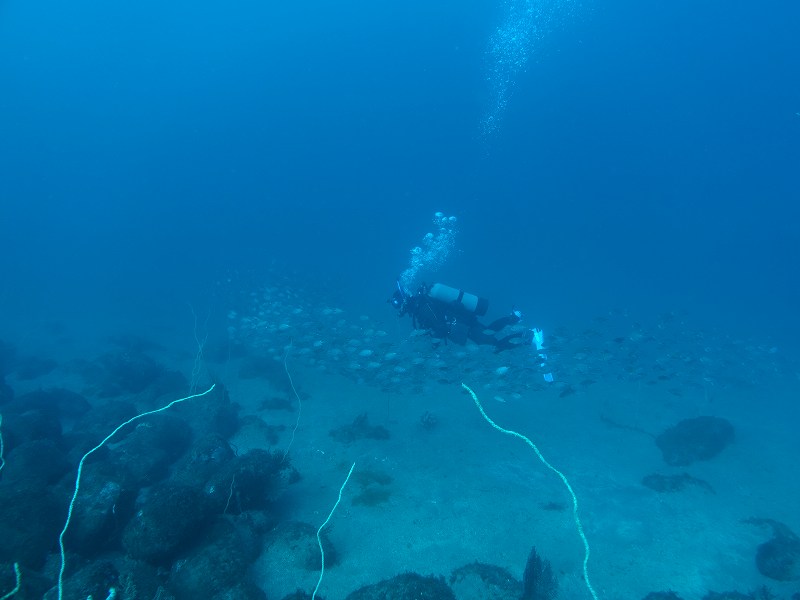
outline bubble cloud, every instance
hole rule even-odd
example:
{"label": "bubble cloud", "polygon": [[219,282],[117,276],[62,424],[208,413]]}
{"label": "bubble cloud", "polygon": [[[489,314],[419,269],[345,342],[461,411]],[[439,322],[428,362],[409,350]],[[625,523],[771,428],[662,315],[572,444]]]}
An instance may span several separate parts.
{"label": "bubble cloud", "polygon": [[425,234],[420,245],[411,249],[409,266],[402,272],[399,278],[399,282],[402,288],[407,291],[413,291],[418,284],[416,277],[421,272],[432,272],[436,270],[445,262],[454,246],[457,231],[456,226],[457,220],[455,216],[447,216],[440,212],[436,212],[433,217],[434,231]]}
{"label": "bubble cloud", "polygon": [[486,77],[489,89],[489,103],[480,123],[481,134],[485,137],[492,135],[497,131],[504,115],[518,75],[524,69],[539,44],[551,30],[573,12],[575,0],[506,0],[505,5],[505,16],[490,40],[486,53],[487,71]]}

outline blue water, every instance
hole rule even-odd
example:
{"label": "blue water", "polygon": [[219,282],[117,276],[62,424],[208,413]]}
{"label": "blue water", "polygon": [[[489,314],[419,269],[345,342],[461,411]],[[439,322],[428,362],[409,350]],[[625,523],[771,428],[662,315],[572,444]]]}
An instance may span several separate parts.
{"label": "blue water", "polygon": [[11,311],[54,310],[53,303],[100,304],[208,288],[212,280],[277,259],[315,276],[334,273],[346,295],[380,305],[436,209],[460,217],[459,250],[440,277],[545,311],[553,321],[622,306],[647,311],[679,306],[703,318],[722,317],[726,326],[795,334],[800,326],[792,311],[798,302],[798,165],[800,161],[800,50],[795,39],[800,9],[788,4],[762,12],[742,3],[552,3],[552,27],[535,35],[526,64],[515,74],[498,128],[488,139],[481,135],[481,120],[491,108],[491,39],[515,3],[402,4],[374,6],[311,3],[296,7],[244,2],[231,7],[193,3],[78,4],[10,2],[0,12],[0,170],[3,301]]}
{"label": "blue water", "polygon": [[438,211],[457,217],[455,241],[443,265],[419,274],[490,298],[496,315],[515,307],[548,332],[566,323],[579,329],[597,316],[612,314],[652,322],[673,311],[698,329],[755,341],[796,365],[800,298],[800,46],[800,3],[670,2],[531,0],[465,2],[343,3],[66,2],[10,0],[0,6],[0,339],[37,351],[25,334],[47,322],[75,333],[94,321],[93,335],[169,321],[191,339],[190,305],[219,325],[222,338],[227,311],[242,308],[242,297],[268,283],[276,269],[321,294],[312,302],[379,319],[394,318],[385,302]]}

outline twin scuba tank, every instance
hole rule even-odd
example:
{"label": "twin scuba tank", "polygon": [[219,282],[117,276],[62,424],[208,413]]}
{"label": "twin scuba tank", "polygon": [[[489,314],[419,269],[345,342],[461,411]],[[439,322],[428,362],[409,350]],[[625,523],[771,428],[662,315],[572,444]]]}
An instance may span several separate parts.
{"label": "twin scuba tank", "polygon": [[488,300],[449,286],[438,283],[434,283],[427,292],[429,296],[444,303],[460,305],[461,308],[468,313],[478,316],[482,316],[486,314],[488,307]]}

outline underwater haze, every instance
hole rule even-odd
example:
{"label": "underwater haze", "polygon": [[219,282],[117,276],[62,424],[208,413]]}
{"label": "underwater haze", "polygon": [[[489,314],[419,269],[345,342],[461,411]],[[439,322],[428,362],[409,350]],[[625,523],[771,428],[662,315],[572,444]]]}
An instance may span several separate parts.
{"label": "underwater haze", "polygon": [[[144,551],[136,521],[161,499],[158,486],[179,484],[201,496],[231,490],[219,506],[206,498],[202,522],[246,533],[254,553],[237,558],[252,584],[240,598],[281,597],[301,588],[311,597],[318,567],[285,571],[275,535],[286,522],[320,526],[352,461],[358,501],[342,500],[346,520],[336,525],[340,567],[319,590],[330,600],[410,570],[449,577],[449,585],[477,576],[452,569],[478,561],[510,569],[526,599],[551,597],[522,576],[541,564],[533,547],[551,561],[566,597],[643,598],[649,591],[700,599],[710,591],[771,589],[780,598],[797,598],[800,556],[797,484],[777,475],[797,468],[782,460],[795,455],[800,326],[800,2],[577,0],[514,0],[374,2],[7,1],[0,4],[0,383],[7,466],[48,462],[25,454],[30,406],[59,405],[51,440],[69,464],[38,482],[65,507],[79,453],[133,415],[218,384],[213,395],[231,418],[230,428],[210,432],[184,412],[185,444],[160,450],[172,457],[151,474],[119,479],[113,526],[70,538],[74,597],[110,597],[110,584],[82,588],[76,564],[115,563],[117,583],[188,599],[220,583],[186,583],[178,565],[211,549],[185,537],[171,550]],[[405,302],[423,285],[439,282],[490,301],[487,322],[521,311],[510,338],[529,347],[496,353],[473,342],[441,341],[387,303],[396,290]],[[586,499],[583,528],[596,544],[592,589],[572,519],[574,495],[524,447],[487,425],[460,385],[466,381],[506,426],[523,423]],[[0,552],[0,597],[15,585],[13,563],[22,564],[23,581],[48,581],[25,597],[54,591],[58,530],[51,527],[34,548],[27,539]],[[687,418],[724,419],[686,425],[711,428],[722,457],[676,458],[662,447]],[[224,454],[225,470],[187,484],[193,445],[213,433],[221,441],[203,468]],[[792,566],[780,574],[752,561],[770,531]],[[689,541],[654,542],[677,530],[714,532],[687,553],[696,569],[670,560]],[[256,502],[240,474],[268,460],[248,453],[278,453]],[[358,535],[386,524],[395,555],[359,545]],[[0,472],[0,497],[27,506],[16,471]],[[162,570],[145,583],[120,566],[121,556]],[[627,563],[619,557],[627,546],[666,560]],[[527,534],[505,538],[489,528],[492,521]],[[481,515],[507,500],[507,512],[488,520]],[[403,523],[417,522],[420,539],[407,539]],[[86,413],[59,393],[81,394]],[[477,500],[467,483],[486,479]],[[534,470],[534,480],[502,487]],[[459,441],[455,431],[468,431],[475,444]],[[719,556],[702,552],[719,541]]]}
{"label": "underwater haze", "polygon": [[113,303],[135,307],[142,297],[183,303],[235,270],[258,269],[275,260],[318,276],[335,276],[346,295],[377,309],[437,209],[460,218],[459,251],[442,275],[457,284],[540,310],[556,321],[615,308],[680,309],[752,331],[797,333],[798,179],[800,120],[800,50],[794,37],[800,10],[790,2],[762,12],[742,3],[530,2],[362,4],[184,3],[3,3],[0,23],[0,148],[4,300],[12,311],[48,312]]}

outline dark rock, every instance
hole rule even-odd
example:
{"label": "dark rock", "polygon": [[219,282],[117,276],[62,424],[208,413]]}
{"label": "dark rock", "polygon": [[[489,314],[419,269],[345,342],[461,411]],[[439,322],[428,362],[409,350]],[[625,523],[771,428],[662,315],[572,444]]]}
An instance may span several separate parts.
{"label": "dark rock", "polygon": [[30,489],[43,488],[50,484],[56,483],[71,467],[65,458],[62,450],[51,440],[42,439],[23,443],[16,447],[8,454],[5,468],[3,474],[4,482],[19,488],[26,487]]}
{"label": "dark rock", "polygon": [[82,376],[98,396],[106,398],[114,397],[124,394],[137,394],[144,391],[154,384],[168,371],[152,358],[137,348],[125,351],[109,352],[101,356],[94,361],[83,363],[77,366]]}
{"label": "dark rock", "polygon": [[759,571],[765,576],[778,581],[793,581],[800,580],[800,539],[789,527],[782,523],[771,519],[753,518],[744,521],[752,524],[768,526],[772,529],[773,538],[758,546],[756,556],[756,564]]}
{"label": "dark rock", "polygon": [[5,410],[3,416],[2,432],[6,451],[9,451],[21,443],[39,440],[50,440],[57,443],[60,439],[62,430],[57,409],[55,407],[27,409],[17,398]]}
{"label": "dark rock", "polygon": [[800,540],[796,537],[778,536],[758,546],[756,557],[756,564],[759,571],[765,576],[778,581],[795,581],[800,580]]}
{"label": "dark rock", "polygon": [[152,398],[172,397],[174,399],[188,395],[186,392],[190,386],[188,381],[183,373],[169,369],[162,369],[158,376],[153,381],[148,391]]}
{"label": "dark rock", "polygon": [[353,497],[352,502],[354,506],[360,505],[374,507],[388,502],[391,496],[391,490],[384,487],[368,486],[363,488],[358,494]]}
{"label": "dark rock", "polygon": [[419,423],[421,428],[426,431],[431,431],[437,428],[439,424],[438,418],[433,414],[427,411],[420,416]]}
{"label": "dark rock", "polygon": [[235,587],[246,580],[249,566],[258,554],[255,534],[246,527],[238,526],[226,519],[219,519],[204,538],[207,542],[202,546],[194,549],[174,564],[169,581],[169,587],[178,600],[213,597]]}
{"label": "dark rock", "polygon": [[[84,568],[71,575],[64,581],[63,594],[64,598],[108,598],[111,588],[117,589],[119,585],[119,573],[112,563],[108,561],[89,562]],[[56,600],[58,596],[57,588],[53,588],[44,596],[44,600]]]}
{"label": "dark rock", "polygon": [[259,406],[260,410],[281,410],[290,412],[294,412],[294,404],[289,396],[270,396],[264,399],[263,399]]}
{"label": "dark rock", "polygon": [[[89,435],[96,445],[108,435],[118,426],[140,413],[131,402],[111,400],[101,403],[96,406],[77,421],[74,427],[74,431]],[[132,424],[118,431],[112,441],[119,441],[136,426]]]}
{"label": "dark rock", "polygon": [[172,480],[181,483],[200,489],[205,488],[207,483],[222,471],[227,472],[226,465],[236,458],[232,447],[222,436],[215,434],[208,434],[195,441],[180,461],[175,468]]}
{"label": "dark rock", "polygon": [[554,512],[563,512],[570,508],[565,502],[553,501],[548,501],[539,505],[542,510]]}
{"label": "dark rock", "polygon": [[107,340],[122,351],[136,354],[140,354],[155,351],[160,351],[164,349],[163,345],[157,342],[148,339],[133,333],[128,332],[109,335]]}
{"label": "dark rock", "polygon": [[672,493],[684,490],[688,486],[696,486],[712,494],[716,492],[709,483],[701,479],[695,478],[686,473],[682,473],[677,475],[670,475],[652,474],[645,476],[642,480],[642,485],[660,493]]}
{"label": "dark rock", "polygon": [[[318,571],[321,566],[321,555],[316,535],[317,528],[307,523],[292,521],[285,521],[276,525],[265,537],[264,554],[274,557],[276,563],[289,561],[289,567],[306,571]],[[320,536],[325,554],[326,569],[338,563],[338,554],[323,529]]]}
{"label": "dark rock", "polygon": [[158,565],[169,565],[178,554],[189,547],[192,541],[202,534],[210,516],[210,510],[208,502],[200,492],[190,487],[171,484],[163,484],[152,489],[151,493],[145,498],[141,508],[125,528],[122,538],[123,546],[132,558],[142,560]]}
{"label": "dark rock", "polygon": [[247,415],[240,419],[240,424],[239,433],[248,439],[258,439],[254,436],[260,436],[268,446],[272,447],[277,445],[280,439],[281,432],[286,431],[286,426],[282,424],[275,425],[269,424],[261,418],[255,415]]}
{"label": "dark rock", "polygon": [[391,495],[391,490],[386,487],[394,480],[390,474],[384,471],[367,468],[356,472],[353,477],[354,482],[360,486],[360,492],[353,497],[352,502],[353,505],[375,506],[387,502]]}
{"label": "dark rock", "polygon": [[519,600],[523,591],[522,583],[518,580],[506,569],[493,565],[476,562],[455,569],[449,579],[449,583],[458,598],[490,598],[494,600]]}
{"label": "dark rock", "polygon": [[540,557],[533,547],[529,554],[523,576],[523,593],[521,597],[522,600],[555,600],[558,595],[558,581],[553,572],[549,561]]}
{"label": "dark rock", "polygon": [[51,551],[65,522],[69,498],[64,494],[57,494],[47,489],[19,489],[3,484],[0,488],[0,527],[0,562],[10,563],[19,562],[22,566],[37,570],[44,566],[45,560]]}
{"label": "dark rock", "polygon": [[[52,580],[48,577],[28,568],[20,567],[20,587],[18,593],[12,598],[15,600],[36,599],[43,598],[49,589],[52,588]],[[0,593],[7,593],[16,587],[17,579],[16,572],[12,563],[0,563]]]}
{"label": "dark rock", "polygon": [[93,556],[118,544],[125,520],[131,516],[135,495],[134,491],[124,489],[120,484],[110,479],[113,474],[108,468],[99,469],[94,466],[83,471],[79,493],[74,506],[69,528],[65,538],[67,547],[86,556]]}
{"label": "dark rock", "polygon": [[295,472],[288,460],[284,460],[280,453],[256,449],[230,461],[211,478],[204,489],[217,508],[219,499],[225,498],[225,506],[221,509],[227,514],[237,514],[244,511],[269,509],[286,488]]}
{"label": "dark rock", "polygon": [[22,381],[27,381],[39,378],[52,372],[57,366],[57,362],[53,358],[27,357],[19,360],[16,366],[16,378]]}
{"label": "dark rock", "polygon": [[114,561],[119,574],[120,586],[115,597],[124,600],[131,600],[165,598],[164,589],[164,578],[159,568],[143,561],[135,560],[127,556],[121,556]]}
{"label": "dark rock", "polygon": [[285,596],[280,600],[312,600],[312,595],[302,590],[298,589],[293,593]]}
{"label": "dark rock", "polygon": [[[14,589],[17,583],[18,573],[13,564],[9,563],[0,563],[0,593],[6,590]],[[20,576],[20,582],[21,580],[21,574]]]}
{"label": "dark rock", "polygon": [[14,346],[0,339],[0,378],[2,378],[9,373],[10,373],[17,358],[16,350]]}
{"label": "dark rock", "polygon": [[61,388],[50,388],[52,389],[39,390],[19,396],[18,401],[32,408],[43,409],[55,407],[59,415],[74,418],[82,416],[90,410],[91,406],[85,397],[75,392]]}
{"label": "dark rock", "polygon": [[[64,450],[67,461],[76,467],[85,454],[96,447],[102,438],[92,434],[84,432],[71,431],[64,434],[60,445]],[[109,453],[109,449],[108,445],[103,445],[92,454],[87,460],[87,464],[93,464],[106,459]]]}
{"label": "dark rock", "polygon": [[109,461],[115,465],[123,476],[122,482],[128,488],[138,488],[158,482],[167,474],[168,467],[186,451],[191,439],[191,430],[186,422],[175,416],[160,413],[141,418],[130,425],[134,429],[110,450]]}
{"label": "dark rock", "polygon": [[143,391],[162,375],[164,368],[151,357],[140,351],[129,351],[125,352],[110,352],[105,354],[98,359],[98,363],[104,368],[104,375],[101,382],[100,396],[113,396],[123,393],[139,393]]}
{"label": "dark rock", "polygon": [[378,583],[363,587],[347,596],[345,600],[384,600],[388,598],[395,600],[455,600],[455,595],[442,577],[429,576],[425,577],[415,573],[404,573]]}
{"label": "dark rock", "polygon": [[364,439],[389,439],[390,435],[388,430],[384,427],[380,426],[374,426],[369,424],[367,413],[362,413],[350,424],[338,428],[330,431],[330,435],[336,440],[343,443],[351,443],[357,440]]}
{"label": "dark rock", "polygon": [[668,429],[656,437],[656,443],[659,448],[666,463],[672,466],[687,466],[697,461],[708,460],[720,453],[725,447],[734,441],[734,430],[732,425],[723,418],[707,416],[703,416],[681,421],[675,426]]}
{"label": "dark rock", "polygon": [[0,406],[4,406],[14,400],[14,393],[13,388],[6,383],[3,378],[0,372]]}
{"label": "dark rock", "polygon": [[218,381],[213,391],[206,395],[177,405],[175,409],[177,414],[182,416],[191,423],[192,427],[199,435],[216,434],[228,439],[239,429],[238,407],[231,402],[226,388]]}
{"label": "dark rock", "polygon": [[[209,600],[268,600],[266,595],[253,581],[238,582],[233,586],[213,595]],[[195,600],[196,597],[188,598],[180,598],[179,596],[177,600]],[[320,595],[319,599],[324,600]]]}

